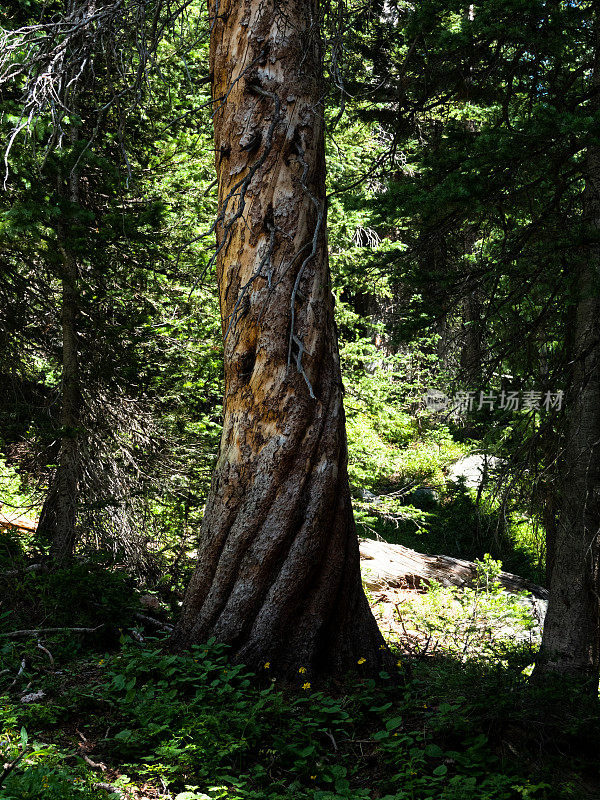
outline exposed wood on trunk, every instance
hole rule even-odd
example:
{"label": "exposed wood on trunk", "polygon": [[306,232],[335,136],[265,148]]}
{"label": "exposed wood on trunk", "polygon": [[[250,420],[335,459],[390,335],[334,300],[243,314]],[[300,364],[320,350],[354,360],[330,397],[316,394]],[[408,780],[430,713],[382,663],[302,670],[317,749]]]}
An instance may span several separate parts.
{"label": "exposed wood on trunk", "polygon": [[341,673],[365,657],[364,670],[379,671],[388,654],[361,587],[358,545],[348,488],[346,439],[341,380],[327,252],[325,198],[322,61],[317,0],[211,2],[211,65],[213,79],[215,146],[219,184],[219,215],[217,227],[217,269],[225,350],[224,429],[202,529],[197,569],[188,590],[173,642],[180,647],[212,637],[232,645],[234,657],[258,669],[269,661],[273,673],[297,677],[300,666],[310,673]]}
{"label": "exposed wood on trunk", "polygon": [[[474,562],[443,555],[426,555],[402,546],[374,540],[360,539],[360,550],[363,581],[370,590],[381,591],[387,587],[410,588],[420,588],[431,584],[434,580],[445,586],[457,586],[472,585],[477,575],[477,568]],[[497,579],[503,588],[510,592],[518,592],[525,591],[537,598],[548,600],[548,590],[538,585],[511,573],[502,571]]]}

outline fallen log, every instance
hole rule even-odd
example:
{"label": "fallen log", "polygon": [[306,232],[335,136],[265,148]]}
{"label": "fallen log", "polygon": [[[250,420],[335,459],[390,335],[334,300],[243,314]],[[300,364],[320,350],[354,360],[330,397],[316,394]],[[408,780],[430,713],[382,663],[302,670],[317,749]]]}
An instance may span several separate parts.
{"label": "fallen log", "polygon": [[37,528],[37,521],[19,515],[18,511],[6,512],[0,510],[0,529],[10,530],[10,529],[25,533],[34,533]]}
{"label": "fallen log", "polygon": [[47,568],[46,565],[40,563],[36,563],[28,566],[11,570],[6,571],[0,573],[0,578],[16,577],[23,574],[33,572],[40,572]]}
{"label": "fallen log", "polygon": [[[420,553],[401,545],[394,545],[386,542],[367,539],[360,539],[361,570],[364,584],[372,591],[383,591],[389,587],[416,589],[430,585],[433,580],[445,586],[466,586],[474,584],[477,575],[477,567],[474,562],[443,555],[429,555]],[[516,575],[502,571],[496,579],[505,590],[514,593],[525,591],[537,599],[548,600],[548,590]]]}

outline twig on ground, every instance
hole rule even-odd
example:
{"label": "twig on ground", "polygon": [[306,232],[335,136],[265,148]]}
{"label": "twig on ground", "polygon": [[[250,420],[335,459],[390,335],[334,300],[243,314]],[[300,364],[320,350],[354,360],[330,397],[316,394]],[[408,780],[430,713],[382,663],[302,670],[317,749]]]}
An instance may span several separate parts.
{"label": "twig on ground", "polygon": [[38,636],[44,634],[48,634],[69,631],[67,632],[84,633],[92,633],[104,627],[104,623],[93,628],[75,627],[63,627],[40,629],[30,629],[20,630],[4,633],[0,633],[0,638],[26,638],[32,636]]}
{"label": "twig on ground", "polygon": [[[88,765],[94,769],[98,769],[105,773],[108,769],[107,766],[101,762],[95,762],[80,749],[78,754]],[[83,745],[79,746],[83,748]]]}
{"label": "twig on ground", "polygon": [[331,741],[333,746],[334,751],[338,751],[338,747],[334,737],[332,733],[329,731],[325,731],[325,733]]}
{"label": "twig on ground", "polygon": [[123,791],[118,787],[113,784],[108,783],[104,782],[97,782],[92,784],[92,788],[114,793],[120,795],[118,796],[123,797]]}
{"label": "twig on ground", "polygon": [[18,679],[24,671],[26,666],[26,661],[27,660],[23,659],[19,670],[16,676],[12,682],[9,688],[11,688],[17,683]]}
{"label": "twig on ground", "polygon": [[37,646],[37,647],[45,653],[48,657],[52,666],[54,666],[54,659],[51,653],[46,647],[42,645],[40,641],[38,639]]}
{"label": "twig on ground", "polygon": [[163,622],[154,618],[140,613],[136,613],[135,618],[154,627],[156,627],[169,632],[173,631],[173,626],[167,623],[163,623]]}

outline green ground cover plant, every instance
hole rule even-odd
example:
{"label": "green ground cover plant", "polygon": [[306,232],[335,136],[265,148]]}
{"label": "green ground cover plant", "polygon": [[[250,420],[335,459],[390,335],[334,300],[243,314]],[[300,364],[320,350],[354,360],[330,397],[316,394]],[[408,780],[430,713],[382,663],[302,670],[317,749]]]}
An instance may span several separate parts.
{"label": "green ground cover plant", "polygon": [[[484,711],[480,698],[465,700],[454,680],[444,693],[440,676],[431,689],[427,671],[399,656],[397,674],[381,674],[379,681],[356,679],[352,685],[312,687],[300,667],[296,686],[277,687],[266,664],[261,675],[250,674],[243,666],[229,663],[226,647],[210,642],[184,656],[164,651],[164,639],[146,636],[143,643],[125,634],[118,648],[101,656],[90,652],[57,670],[35,675],[35,686],[46,694],[38,703],[23,704],[4,680],[0,709],[2,758],[8,763],[21,759],[1,782],[0,797],[4,800],[99,798],[112,795],[133,796],[144,787],[161,787],[177,800],[284,798],[414,800],[418,798],[498,800],[571,796],[551,789],[551,764],[542,765],[528,778],[525,764],[503,756],[497,741],[485,731],[485,720],[494,714],[489,701]],[[487,679],[503,690],[512,681],[512,692],[520,691],[515,672],[488,668]],[[441,667],[449,674],[453,669],[451,660]]]}

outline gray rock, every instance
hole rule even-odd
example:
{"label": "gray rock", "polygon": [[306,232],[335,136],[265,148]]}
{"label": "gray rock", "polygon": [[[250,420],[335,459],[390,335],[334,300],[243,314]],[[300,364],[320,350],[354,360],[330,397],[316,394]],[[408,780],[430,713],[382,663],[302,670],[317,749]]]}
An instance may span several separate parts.
{"label": "gray rock", "polygon": [[362,499],[369,502],[373,505],[377,505],[381,503],[381,497],[376,495],[367,489],[362,488],[361,493]]}
{"label": "gray rock", "polygon": [[439,493],[435,490],[429,487],[420,487],[411,492],[407,497],[407,502],[410,504],[417,504],[425,502],[430,503],[438,503],[440,499]]}
{"label": "gray rock", "polygon": [[[461,459],[450,467],[447,477],[449,481],[458,482],[464,478],[465,485],[469,488],[478,488],[483,478],[486,461],[486,457],[481,454],[474,454]],[[493,470],[502,463],[501,459],[491,456],[487,456],[487,471]]]}

